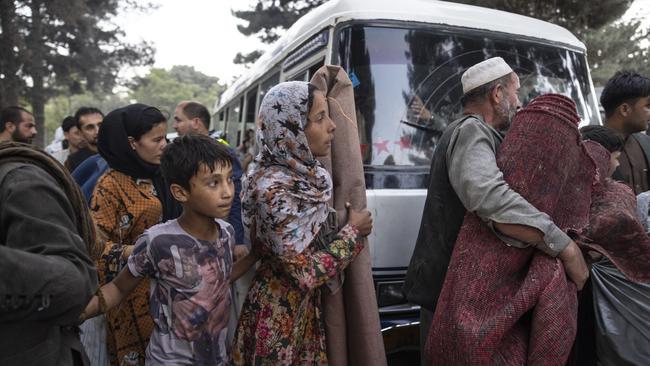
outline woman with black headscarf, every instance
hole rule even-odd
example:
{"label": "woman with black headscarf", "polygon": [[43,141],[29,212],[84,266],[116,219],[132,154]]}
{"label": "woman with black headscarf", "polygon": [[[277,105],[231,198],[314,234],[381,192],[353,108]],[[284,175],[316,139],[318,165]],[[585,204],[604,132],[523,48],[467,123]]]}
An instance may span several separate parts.
{"label": "woman with black headscarf", "polygon": [[[151,226],[180,215],[180,208],[173,199],[160,173],[160,157],[166,144],[167,119],[158,109],[142,104],[134,104],[115,110],[106,115],[99,131],[98,142],[99,154],[108,162],[109,170],[98,180],[91,202],[91,214],[101,236],[105,237],[104,250],[98,264],[101,285],[109,282],[124,267],[138,236]],[[144,280],[121,305],[107,314],[107,342],[110,365],[144,365],[145,351],[154,324],[148,313],[148,283]]]}

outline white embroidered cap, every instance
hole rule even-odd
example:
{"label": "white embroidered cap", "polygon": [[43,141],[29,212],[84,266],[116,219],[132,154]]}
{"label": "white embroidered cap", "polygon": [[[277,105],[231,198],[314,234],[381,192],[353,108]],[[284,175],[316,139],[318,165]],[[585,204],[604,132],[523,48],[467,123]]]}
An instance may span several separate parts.
{"label": "white embroidered cap", "polygon": [[493,57],[476,64],[469,68],[462,74],[461,79],[463,94],[467,94],[470,91],[478,87],[488,83],[513,72],[510,66],[500,57]]}

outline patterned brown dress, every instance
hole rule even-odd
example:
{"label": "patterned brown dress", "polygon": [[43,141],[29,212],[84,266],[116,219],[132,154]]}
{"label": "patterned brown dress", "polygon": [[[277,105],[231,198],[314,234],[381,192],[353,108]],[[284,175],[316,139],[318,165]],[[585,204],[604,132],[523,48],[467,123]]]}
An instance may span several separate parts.
{"label": "patterned brown dress", "polygon": [[[126,264],[126,257],[122,254],[126,248],[134,245],[137,239],[145,230],[161,221],[162,205],[156,195],[151,179],[135,179],[110,168],[98,181],[91,202],[91,215],[98,228],[99,234],[107,237],[102,257],[97,264],[101,285],[105,284],[113,279]],[[149,281],[145,279],[120,305],[107,313],[107,344],[110,365],[144,365],[145,352],[153,327],[153,322],[149,314]]]}

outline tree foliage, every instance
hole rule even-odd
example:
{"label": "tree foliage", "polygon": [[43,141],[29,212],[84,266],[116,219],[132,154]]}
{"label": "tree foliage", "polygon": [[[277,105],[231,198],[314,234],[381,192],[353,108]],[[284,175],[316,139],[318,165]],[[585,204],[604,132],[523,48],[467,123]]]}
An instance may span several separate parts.
{"label": "tree foliage", "polygon": [[196,70],[190,66],[173,66],[169,71],[161,68],[152,68],[146,76],[135,78],[130,85],[131,90],[129,94],[130,99],[139,102],[155,106],[168,113],[173,114],[175,107],[180,101],[187,100],[192,100],[197,101],[205,105],[210,109],[225,87],[217,77],[208,76]]}
{"label": "tree foliage", "polygon": [[[234,16],[247,22],[247,25],[238,25],[237,27],[240,32],[247,36],[256,35],[263,43],[271,43],[277,40],[281,36],[281,31],[288,28],[300,18],[314,8],[326,2],[328,0],[257,0],[256,4],[247,10],[232,10]],[[247,54],[238,53],[234,60],[235,63],[244,64],[248,64],[253,62],[261,56],[262,52],[257,50]]]}
{"label": "tree foliage", "polygon": [[246,36],[257,35],[260,40],[265,43],[272,43],[280,37],[279,30],[287,29],[301,17],[314,8],[324,3],[327,0],[259,0],[253,9],[233,11],[233,15],[248,22],[248,25],[238,25],[238,30]]}
{"label": "tree foliage", "polygon": [[[106,0],[102,1],[68,0],[47,1],[43,0],[0,0],[0,47],[0,76],[3,80],[0,89],[0,106],[17,104],[22,100],[28,100],[36,118],[38,129],[43,130],[44,107],[47,100],[62,93],[81,93],[85,91],[109,91],[114,87],[118,71],[125,65],[141,66],[153,63],[153,49],[148,43],[130,44],[123,40],[123,31],[111,21],[122,11],[150,8],[148,4],[135,5],[131,0]],[[39,134],[36,143],[43,145],[44,134]]]}
{"label": "tree foliage", "polygon": [[71,115],[81,106],[92,106],[100,109],[105,114],[117,108],[136,102],[156,106],[171,117],[177,104],[184,100],[192,100],[199,101],[210,109],[221,93],[225,88],[216,77],[211,77],[197,71],[192,66],[177,65],[168,70],[160,68],[153,68],[144,76],[134,78],[126,83],[126,89],[118,93],[108,92],[85,93],[73,95],[61,95],[51,98],[46,105],[45,110],[47,136],[54,136],[54,132],[60,125],[64,117]]}
{"label": "tree foliage", "polygon": [[497,9],[544,20],[564,27],[579,35],[586,31],[600,28],[620,18],[635,0],[592,0],[588,1],[578,0],[453,0],[454,2],[474,5]]}
{"label": "tree foliage", "polygon": [[633,70],[650,77],[650,56],[648,47],[644,45],[648,36],[648,29],[643,27],[640,20],[635,20],[627,23],[614,23],[593,31],[585,33],[583,41],[587,44],[592,76],[595,85],[603,86],[610,77],[620,70]]}
{"label": "tree foliage", "polygon": [[254,51],[244,54],[240,52],[236,54],[235,58],[233,59],[233,63],[238,64],[245,64],[243,65],[255,63],[254,62],[264,53],[262,51],[258,50],[254,50]]}

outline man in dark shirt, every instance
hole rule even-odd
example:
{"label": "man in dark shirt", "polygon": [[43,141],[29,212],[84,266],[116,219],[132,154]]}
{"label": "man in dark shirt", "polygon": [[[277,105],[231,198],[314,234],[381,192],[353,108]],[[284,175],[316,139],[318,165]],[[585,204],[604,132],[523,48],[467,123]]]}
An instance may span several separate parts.
{"label": "man in dark shirt", "polygon": [[624,148],[619,159],[620,165],[613,176],[614,179],[622,181],[632,188],[638,194],[650,190],[649,168],[650,154],[650,137],[643,133],[648,127],[650,120],[650,78],[628,71],[623,71],[615,74],[607,83],[601,95],[600,101],[605,111],[606,120],[604,125],[622,134],[625,140]]}
{"label": "man in dark shirt", "polygon": [[0,365],[79,365],[87,362],[76,328],[80,314],[97,288],[97,273],[88,251],[94,248],[94,231],[80,192],[70,177],[55,160],[44,152],[23,144],[0,142],[0,252]]}
{"label": "man in dark shirt", "polygon": [[69,156],[64,165],[67,167],[70,172],[74,171],[78,165],[91,156],[97,154],[97,139],[100,126],[103,120],[104,115],[99,109],[92,107],[81,107],[76,112],[74,117],[76,122],[77,127],[80,131],[87,143],[87,147],[79,150]]}

